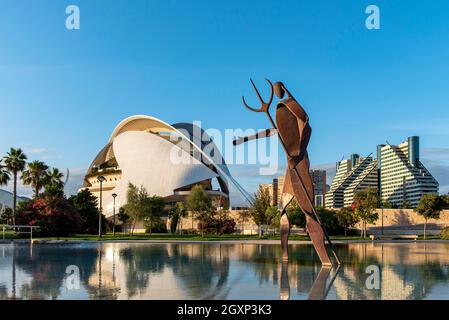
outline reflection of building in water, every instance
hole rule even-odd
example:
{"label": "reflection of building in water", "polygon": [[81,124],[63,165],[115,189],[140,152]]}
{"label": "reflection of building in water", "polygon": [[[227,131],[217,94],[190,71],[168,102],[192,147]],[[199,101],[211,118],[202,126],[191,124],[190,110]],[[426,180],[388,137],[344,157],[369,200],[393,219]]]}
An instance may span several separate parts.
{"label": "reflection of building in water", "polygon": [[[404,281],[403,276],[389,266],[386,266],[380,269],[380,290],[368,289],[366,285],[366,280],[369,275],[357,269],[344,268],[335,281],[334,284],[337,299],[342,300],[359,300],[363,299],[378,300],[405,300],[414,299],[414,284],[408,281]],[[362,271],[366,271],[364,267]]]}
{"label": "reflection of building in water", "polygon": [[[447,283],[449,274],[448,269],[443,267],[449,263],[448,248],[444,246],[440,246],[433,244],[408,243],[406,244],[351,244],[347,260],[356,262],[350,267],[344,267],[335,281],[334,287],[337,299],[357,299],[408,300],[425,298],[436,282],[436,277]],[[370,265],[378,266],[380,270],[380,290],[368,289],[366,282],[371,273],[367,273],[367,269]]]}

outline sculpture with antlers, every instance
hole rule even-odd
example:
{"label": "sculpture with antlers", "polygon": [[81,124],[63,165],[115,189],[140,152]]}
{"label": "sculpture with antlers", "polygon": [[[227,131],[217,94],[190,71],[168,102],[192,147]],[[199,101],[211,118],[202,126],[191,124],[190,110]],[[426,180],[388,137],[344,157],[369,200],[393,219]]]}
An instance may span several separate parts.
{"label": "sculpture with antlers", "polygon": [[[250,107],[242,96],[244,105],[253,112],[264,112],[268,117],[273,129],[269,129],[250,137],[235,139],[234,145],[262,137],[270,136],[277,132],[281,144],[286,154],[288,164],[281,199],[281,219],[280,224],[282,255],[284,260],[288,260],[288,238],[290,226],[286,212],[286,208],[291,202],[295,198],[306,217],[306,229],[312,241],[314,247],[323,265],[333,265],[326,250],[325,238],[329,244],[337,264],[341,263],[313,205],[314,189],[312,180],[309,172],[310,166],[307,148],[311,134],[311,129],[307,113],[286,88],[282,82],[277,82],[273,85],[270,80],[266,79],[270,86],[271,94],[268,102],[264,101],[251,78],[251,83],[261,103],[261,107],[257,109]],[[281,100],[276,106],[276,124],[271,116],[269,108],[273,100],[274,94]],[[288,98],[283,99],[286,93]]]}

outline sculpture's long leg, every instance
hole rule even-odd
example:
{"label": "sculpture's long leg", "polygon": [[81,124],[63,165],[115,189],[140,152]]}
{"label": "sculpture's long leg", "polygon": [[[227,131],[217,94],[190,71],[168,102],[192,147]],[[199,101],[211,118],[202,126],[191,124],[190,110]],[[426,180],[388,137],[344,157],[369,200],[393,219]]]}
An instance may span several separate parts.
{"label": "sculpture's long leg", "polygon": [[290,224],[288,219],[287,214],[283,214],[280,219],[280,230],[281,240],[282,256],[282,260],[287,262],[288,258],[288,239],[290,228]]}
{"label": "sculpture's long leg", "polygon": [[[280,234],[281,238],[282,260],[284,261],[288,261],[288,240],[290,229],[290,225],[287,214],[286,213],[287,208],[291,203],[294,198],[294,196],[293,195],[289,195],[289,199],[285,201],[282,198],[280,203],[282,207],[280,222]],[[287,204],[283,205],[284,201]]]}
{"label": "sculpture's long leg", "polygon": [[325,237],[323,229],[319,223],[310,216],[311,215],[306,214],[306,225],[307,231],[312,241],[314,247],[324,267],[325,266],[332,266],[332,263],[327,252],[325,244]]}

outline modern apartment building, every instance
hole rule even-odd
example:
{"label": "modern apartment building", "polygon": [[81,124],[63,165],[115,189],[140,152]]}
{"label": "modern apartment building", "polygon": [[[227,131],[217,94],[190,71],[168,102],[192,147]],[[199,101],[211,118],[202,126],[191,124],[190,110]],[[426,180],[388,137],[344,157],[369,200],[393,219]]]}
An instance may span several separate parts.
{"label": "modern apartment building", "polygon": [[337,163],[336,174],[332,182],[330,189],[326,194],[325,199],[325,208],[339,208],[353,204],[353,199],[355,192],[368,188],[377,188],[378,179],[377,178],[376,161],[370,156],[363,158],[356,154],[352,154],[349,159],[343,160]]}
{"label": "modern apartment building", "polygon": [[398,145],[378,145],[377,150],[380,194],[383,201],[387,201],[396,206],[400,207],[406,203],[412,207],[416,207],[422,195],[430,193],[438,193],[439,184],[436,180],[424,166],[420,161],[420,156],[419,137],[413,136]]}
{"label": "modern apartment building", "polygon": [[369,188],[376,188],[383,202],[390,202],[393,206],[402,207],[405,203],[412,207],[416,207],[422,195],[428,193],[438,193],[438,183],[435,179],[419,160],[419,137],[414,136],[409,138],[401,144],[395,146],[390,144],[377,146],[377,159],[373,159],[371,156],[363,158],[356,154],[351,155],[349,159],[343,160],[337,163],[336,174],[332,182],[330,190],[326,194],[326,208],[340,208],[344,206],[350,206],[354,201],[354,195],[359,191]]}

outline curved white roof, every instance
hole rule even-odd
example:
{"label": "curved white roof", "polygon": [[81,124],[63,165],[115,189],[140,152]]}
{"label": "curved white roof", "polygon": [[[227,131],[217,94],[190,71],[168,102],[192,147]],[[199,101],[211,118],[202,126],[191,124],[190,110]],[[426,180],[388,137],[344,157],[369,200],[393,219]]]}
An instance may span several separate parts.
{"label": "curved white roof", "polygon": [[155,133],[160,132],[179,132],[176,129],[167,123],[157,118],[145,115],[135,115],[124,119],[117,125],[110,137],[109,142],[112,143],[113,139],[118,135],[126,131],[146,131],[148,130]]}

